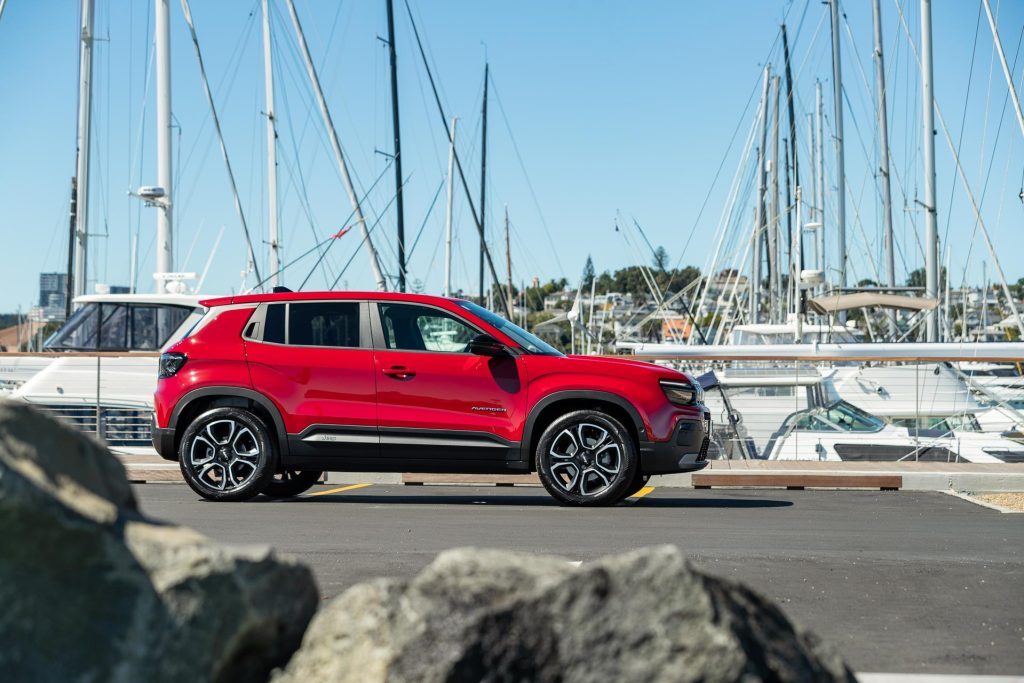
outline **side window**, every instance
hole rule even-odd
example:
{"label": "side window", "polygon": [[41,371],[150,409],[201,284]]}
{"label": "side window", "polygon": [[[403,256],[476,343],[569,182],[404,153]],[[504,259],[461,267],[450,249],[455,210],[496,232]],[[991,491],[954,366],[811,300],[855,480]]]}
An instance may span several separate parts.
{"label": "side window", "polygon": [[272,343],[285,344],[285,318],[286,304],[270,304],[267,309],[264,325],[263,341]]}
{"label": "side window", "polygon": [[386,346],[390,349],[404,350],[464,353],[471,339],[476,336],[477,331],[455,317],[433,308],[406,304],[380,304],[380,311]]}
{"label": "side window", "polygon": [[127,338],[128,306],[121,304],[105,304],[101,304],[100,335],[98,349],[103,350],[124,350],[128,348]]}
{"label": "side window", "polygon": [[341,347],[360,347],[359,322],[359,304],[355,302],[310,302],[310,303],[289,303],[288,320],[288,345],[295,345]]}
{"label": "side window", "polygon": [[157,314],[158,309],[153,306],[133,306],[131,318],[131,342],[132,348],[140,350],[155,350],[159,348]]}

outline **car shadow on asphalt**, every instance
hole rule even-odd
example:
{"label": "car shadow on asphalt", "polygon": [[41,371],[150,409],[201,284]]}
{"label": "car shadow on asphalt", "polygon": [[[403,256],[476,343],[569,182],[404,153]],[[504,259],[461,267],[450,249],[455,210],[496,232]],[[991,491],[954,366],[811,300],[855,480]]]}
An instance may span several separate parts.
{"label": "car shadow on asphalt", "polygon": [[[343,492],[286,499],[273,499],[261,496],[251,501],[260,503],[311,504],[407,505],[448,506],[547,507],[555,508],[563,507],[545,493],[493,494],[474,491],[465,493],[407,493],[354,494]],[[789,507],[794,505],[793,501],[768,498],[730,496],[712,497],[677,495],[659,495],[627,500],[610,507],[627,508],[694,508],[743,509]]]}

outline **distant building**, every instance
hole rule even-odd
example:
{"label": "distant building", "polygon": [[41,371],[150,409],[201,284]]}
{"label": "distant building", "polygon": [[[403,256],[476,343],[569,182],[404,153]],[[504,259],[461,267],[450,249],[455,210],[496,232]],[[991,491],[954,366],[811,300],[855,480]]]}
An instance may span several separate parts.
{"label": "distant building", "polygon": [[39,281],[39,306],[42,316],[48,319],[62,319],[65,313],[66,299],[67,277],[66,273],[41,273]]}

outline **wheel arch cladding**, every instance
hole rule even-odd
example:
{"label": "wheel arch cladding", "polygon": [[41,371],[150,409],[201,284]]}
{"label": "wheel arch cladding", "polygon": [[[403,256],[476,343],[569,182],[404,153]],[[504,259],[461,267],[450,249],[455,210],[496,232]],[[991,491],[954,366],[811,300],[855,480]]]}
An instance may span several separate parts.
{"label": "wheel arch cladding", "polygon": [[288,454],[287,435],[284,423],[279,411],[270,399],[254,391],[233,387],[206,387],[188,392],[175,407],[171,415],[169,426],[175,433],[174,449],[176,454],[180,444],[180,439],[188,424],[199,415],[208,410],[219,407],[235,407],[249,410],[265,424],[272,442],[277,445],[279,457]]}
{"label": "wheel arch cladding", "polygon": [[528,462],[530,471],[536,471],[536,448],[545,429],[558,417],[574,410],[591,409],[600,411],[620,421],[638,447],[641,441],[646,440],[647,432],[643,420],[635,406],[623,397],[605,392],[581,390],[556,392],[547,396],[536,403],[530,411],[525,428],[521,448],[525,449],[524,460]]}

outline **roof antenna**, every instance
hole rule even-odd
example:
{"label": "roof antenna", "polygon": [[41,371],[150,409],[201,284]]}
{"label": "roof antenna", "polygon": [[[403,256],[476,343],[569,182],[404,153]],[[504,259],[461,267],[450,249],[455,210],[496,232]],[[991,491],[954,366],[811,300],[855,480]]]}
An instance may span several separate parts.
{"label": "roof antenna", "polygon": [[285,286],[275,286],[271,289],[274,294],[285,293],[292,293],[293,290]]}

